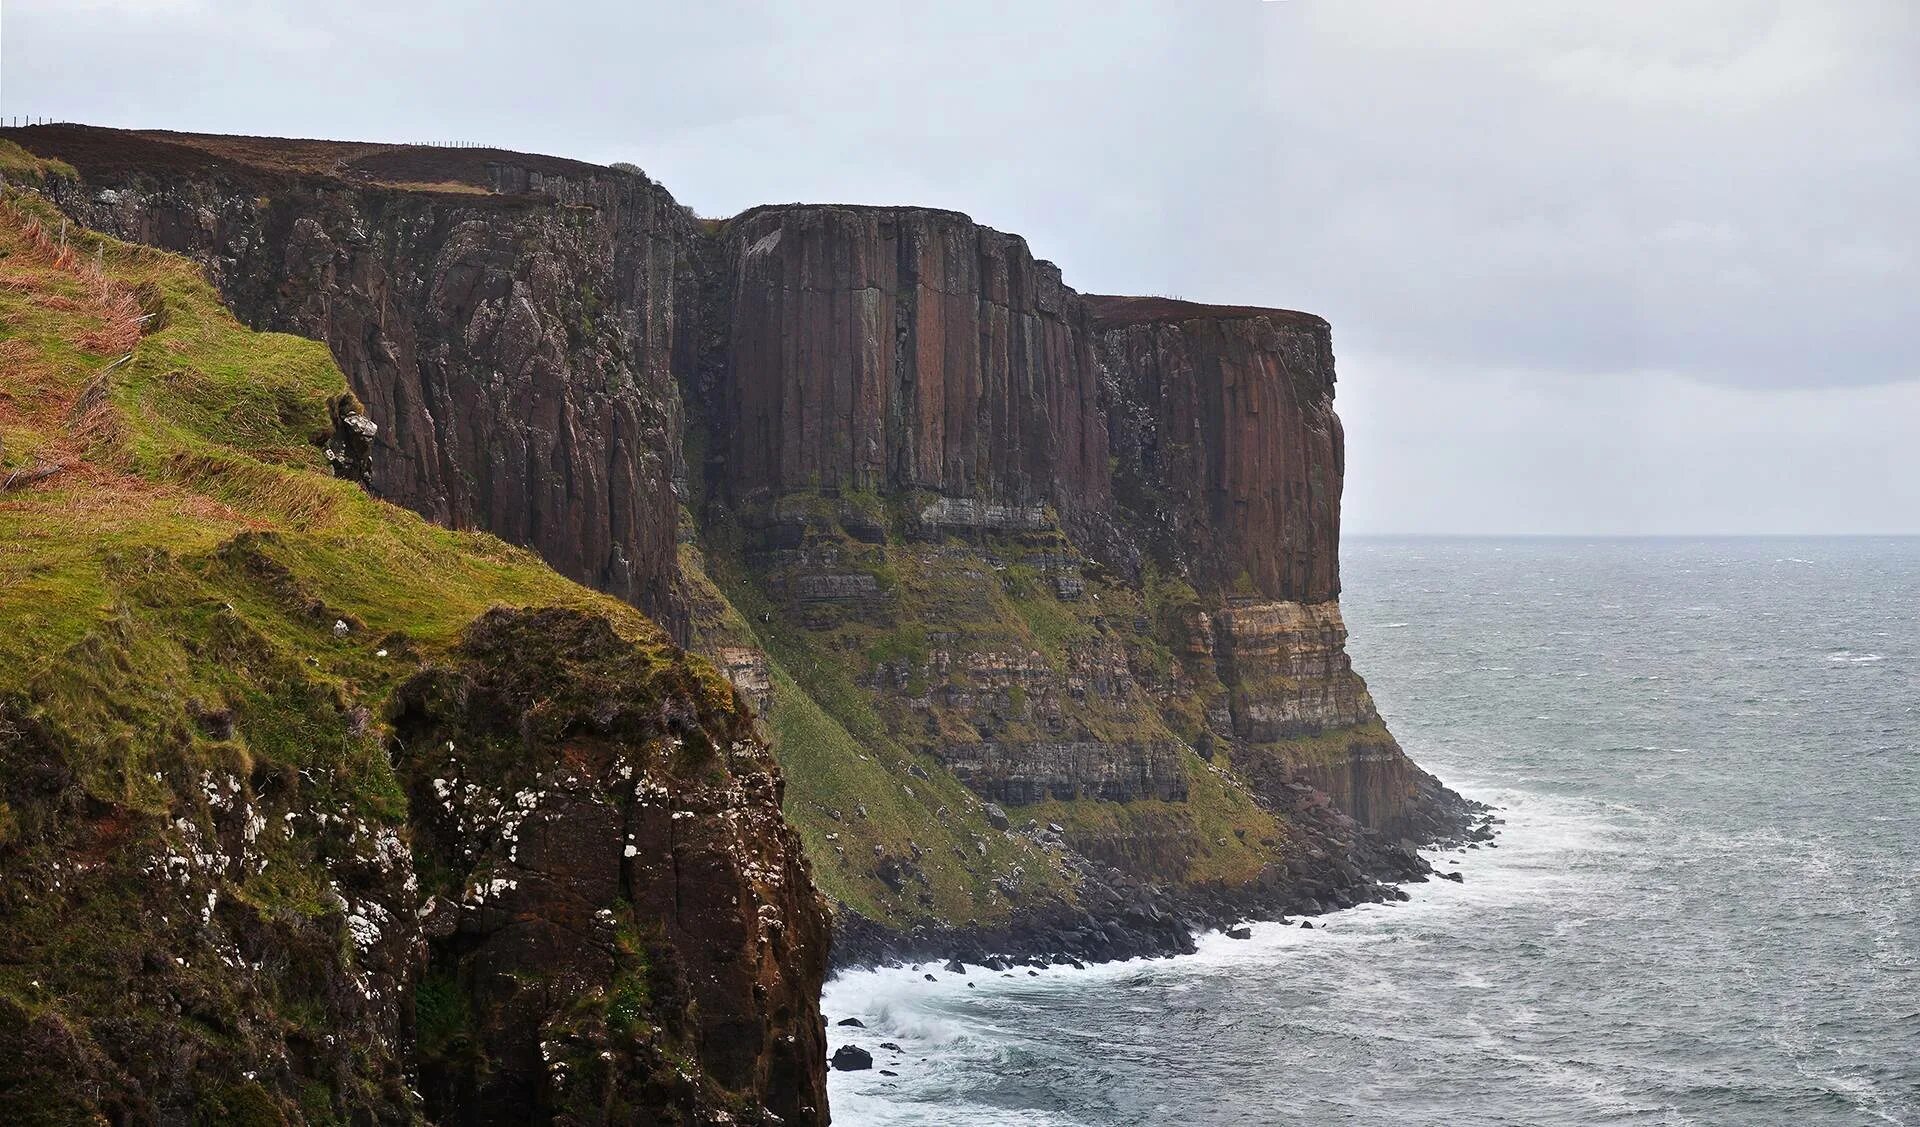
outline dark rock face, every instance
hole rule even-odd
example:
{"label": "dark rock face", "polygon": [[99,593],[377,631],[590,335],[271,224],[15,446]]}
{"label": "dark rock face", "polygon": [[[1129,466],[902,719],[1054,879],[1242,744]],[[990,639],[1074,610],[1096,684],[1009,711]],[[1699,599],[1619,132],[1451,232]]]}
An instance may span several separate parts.
{"label": "dark rock face", "polygon": [[[63,209],[97,230],[195,257],[239,317],[255,326],[325,340],[379,428],[369,482],[378,494],[451,526],[480,528],[535,549],[562,573],[639,604],[671,627],[682,614],[673,592],[681,413],[673,356],[691,349],[679,314],[698,305],[691,246],[699,229],[665,191],[644,177],[572,162],[460,151],[469,167],[404,169],[397,155],[355,162],[347,145],[322,164],[335,176],[267,170],[210,140],[55,127],[36,142],[74,155],[86,182],[52,189]],[[369,179],[411,173],[436,182],[462,176],[441,192],[402,191]]]}
{"label": "dark rock face", "polygon": [[1110,440],[1118,469],[1115,489],[1134,529],[1162,555],[1184,560],[1199,590],[1236,592],[1301,603],[1326,603],[1339,595],[1337,553],[1344,454],[1342,429],[1332,406],[1334,374],[1329,326],[1318,317],[1285,311],[1221,308],[1152,299],[1087,297],[1102,367],[1111,379]]}
{"label": "dark rock face", "polygon": [[983,741],[944,747],[934,754],[963,782],[982,795],[1011,804],[1029,804],[1051,798],[1066,800],[1085,798],[1124,802],[1145,798],[1179,802],[1187,797],[1188,783],[1175,746],[1170,740],[1141,743],[1069,742],[1002,743]]}
{"label": "dark rock face", "polygon": [[[493,611],[469,629],[458,666],[424,671],[397,694],[395,726],[417,823],[415,853],[432,859],[445,907],[428,919],[428,969],[421,988],[467,1015],[460,1042],[423,1029],[419,1064],[428,1111],[437,1122],[542,1121],[606,1122],[672,1109],[699,1122],[741,1097],[786,1122],[822,1122],[826,1105],[819,1064],[826,1054],[817,991],[827,964],[827,922],[793,834],[779,817],[780,779],[724,682],[683,669],[656,670],[600,620],[570,611]],[[674,1059],[683,1045],[700,1067],[691,1076]]]}
{"label": "dark rock face", "polygon": [[727,378],[708,400],[712,430],[728,444],[724,487],[739,499],[803,489],[925,489],[941,495],[920,519],[931,528],[1031,531],[1051,526],[1044,505],[1099,558],[1131,570],[1141,548],[1184,567],[1201,591],[1259,593],[1271,599],[1318,603],[1338,596],[1337,544],[1344,441],[1333,407],[1333,358],[1327,322],[1291,311],[1214,307],[1154,299],[1085,297],[1064,286],[1056,266],[1033,259],[1023,240],[973,223],[957,213],[915,208],[790,206],[753,209],[727,224]]}
{"label": "dark rock face", "polygon": [[1106,440],[1095,373],[1075,296],[1052,264],[1034,260],[1022,239],[976,225],[958,213],[913,208],[771,207],[751,210],[727,224],[726,233],[729,301],[728,378],[713,421],[729,452],[727,483],[735,496],[816,487],[857,489],[920,488],[947,495],[957,507],[987,496],[1007,510],[964,514],[963,520],[1010,519],[1009,506],[1071,497],[1076,506],[1096,508],[1105,500]]}

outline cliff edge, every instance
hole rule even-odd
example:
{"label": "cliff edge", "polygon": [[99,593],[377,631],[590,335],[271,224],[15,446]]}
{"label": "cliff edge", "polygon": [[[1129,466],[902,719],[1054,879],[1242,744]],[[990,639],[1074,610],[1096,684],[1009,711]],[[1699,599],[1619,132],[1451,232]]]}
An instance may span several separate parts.
{"label": "cliff edge", "polygon": [[449,531],[366,494],[379,428],[321,344],[242,328],[191,262],[85,231],[45,201],[72,187],[73,170],[1,144],[0,226],[0,951],[0,1119],[10,1123],[825,1122],[824,1037],[818,1006],[830,925],[795,835],[781,820],[781,773],[735,689],[629,605],[566,581],[530,553],[483,533]]}
{"label": "cliff edge", "polygon": [[246,322],[325,340],[378,425],[371,488],[439,522],[486,530],[534,549],[565,574],[639,605],[731,677],[785,768],[784,808],[835,911],[839,962],[935,951],[1105,957],[1182,948],[1195,927],[1395,896],[1391,881],[1425,879],[1416,845],[1473,831],[1477,813],[1405,757],[1346,656],[1337,554],[1344,455],[1329,325],[1306,312],[1078,294],[1021,239],[946,210],[785,204],[703,221],[641,174],[526,154],[60,128],[7,131],[25,147],[75,169],[45,191],[76,220],[195,258]]}

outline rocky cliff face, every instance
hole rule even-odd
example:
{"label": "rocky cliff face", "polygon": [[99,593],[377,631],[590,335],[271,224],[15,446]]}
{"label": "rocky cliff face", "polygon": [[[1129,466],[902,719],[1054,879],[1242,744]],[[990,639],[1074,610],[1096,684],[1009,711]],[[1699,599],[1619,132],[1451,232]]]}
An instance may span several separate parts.
{"label": "rocky cliff face", "polygon": [[323,345],[242,329],[188,261],[103,238],[66,222],[42,197],[0,185],[0,795],[0,1123],[825,1123],[821,987],[829,921],[782,807],[780,771],[732,686],[629,605],[568,582],[529,553],[483,534],[443,530],[363,492],[370,424]]}
{"label": "rocky cliff face", "polygon": [[[882,736],[909,775],[933,763],[1019,824],[1025,816],[1041,855],[1017,863],[1022,872],[1055,867],[1049,848],[1097,858],[1106,871],[1062,873],[1078,889],[1116,880],[1138,899],[1133,881],[1252,888],[1309,840],[1348,842],[1358,871],[1396,869],[1349,838],[1424,839],[1458,826],[1459,807],[1400,753],[1345,655],[1336,557],[1343,453],[1328,325],[1305,313],[1075,294],[1019,240],[945,211],[798,205],[754,209],[720,228],[725,346],[703,371],[694,419],[708,449],[700,510],[709,563],[721,563],[730,597],[761,612],[775,657],[870,744]],[[907,858],[859,824],[834,828],[822,875],[844,905],[886,910],[918,897],[935,918],[1045,912],[1044,900],[1001,882],[958,903],[913,887],[933,853],[910,838]],[[1297,801],[1307,791],[1356,828],[1296,832],[1320,815]],[[804,783],[799,817],[840,821],[830,803],[806,812]]]}
{"label": "rocky cliff face", "polygon": [[[1098,508],[1105,500],[1107,448],[1095,369],[1078,302],[1051,263],[1036,261],[1020,238],[979,226],[957,213],[910,208],[768,207],[749,211],[727,224],[728,357],[713,429],[725,438],[727,488],[735,497],[797,489],[924,490],[962,501],[988,497],[1011,507],[1069,498],[1073,508]],[[951,524],[976,524],[989,518],[954,506],[944,518]]]}
{"label": "rocky cliff face", "polygon": [[[819,1122],[826,1106],[819,1080],[825,1047],[815,991],[825,975],[828,936],[796,838],[780,818],[781,781],[732,696],[685,668],[659,670],[600,619],[569,611],[492,611],[468,629],[453,663],[425,670],[397,691],[394,722],[415,817],[415,848],[443,887],[425,915],[426,987],[467,998],[468,1044],[432,1038],[420,1058],[428,1114],[437,1122],[526,1121],[560,1115],[582,1122],[623,1122],[666,1104],[711,1117],[713,1093],[746,1093],[783,1122]],[[688,1046],[699,1072],[686,1075],[673,1058],[677,1047]]]}
{"label": "rocky cliff face", "polygon": [[1337,559],[1343,454],[1328,325],[1307,313],[1077,294],[1019,238],[931,209],[799,205],[757,208],[725,222],[696,222],[640,176],[517,154],[55,130],[23,130],[23,139],[79,169],[55,197],[71,214],[196,256],[248,319],[327,340],[381,427],[375,487],[439,521],[483,527],[537,549],[563,571],[645,606],[682,642],[717,659],[756,709],[787,770],[786,809],[840,918],[842,957],[931,944],[995,943],[1109,955],[1165,947],[1188,927],[1238,912],[1319,906],[1387,895],[1373,878],[1419,876],[1407,843],[1462,831],[1468,810],[1402,754],[1345,657]]}
{"label": "rocky cliff face", "polygon": [[1163,558],[1178,559],[1197,589],[1311,604],[1328,603],[1338,597],[1339,506],[1344,468],[1343,434],[1333,407],[1334,365],[1328,324],[1316,316],[1280,310],[1211,307],[1161,299],[1087,297],[1100,363],[1108,378],[1109,431],[1116,464],[1114,490],[1128,516],[1127,525]]}

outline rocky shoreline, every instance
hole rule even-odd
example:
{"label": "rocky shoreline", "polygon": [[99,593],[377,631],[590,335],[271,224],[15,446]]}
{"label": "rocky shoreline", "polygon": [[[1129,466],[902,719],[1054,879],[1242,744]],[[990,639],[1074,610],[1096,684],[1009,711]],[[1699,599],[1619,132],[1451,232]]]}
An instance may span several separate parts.
{"label": "rocky shoreline", "polygon": [[[1193,953],[1197,936],[1251,922],[1286,922],[1371,903],[1407,900],[1403,885],[1437,879],[1462,880],[1459,874],[1437,872],[1419,851],[1493,842],[1500,822],[1494,809],[1434,783],[1419,806],[1419,837],[1388,841],[1328,805],[1302,802],[1300,813],[1311,812],[1320,841],[1338,851],[1316,847],[1287,867],[1273,866],[1254,883],[1232,887],[1143,883],[1073,853],[1069,861],[1080,880],[1078,905],[1058,902],[1022,913],[1000,927],[918,927],[906,932],[893,931],[853,914],[836,919],[828,965],[833,972],[930,962],[983,966],[990,970],[1106,962]],[[1036,838],[1058,837],[1046,829],[1031,827],[1021,831]]]}
{"label": "rocky shoreline", "polygon": [[[640,172],[531,154],[48,126],[0,132],[35,153],[46,214],[190,258],[197,302],[227,304],[245,325],[325,342],[371,443],[350,465],[369,492],[462,533],[486,531],[531,550],[561,574],[645,611],[701,686],[729,738],[683,742],[657,773],[685,795],[656,834],[610,816],[568,820],[567,857],[601,857],[588,906],[607,904],[624,979],[582,979],[610,1008],[613,1034],[577,1037],[581,1052],[655,1051],[660,1031],[639,1022],[640,999],[698,1000],[701,1081],[789,1121],[823,1121],[823,1053],[808,1006],[829,966],[822,921],[833,915],[832,968],[934,959],[945,965],[1070,964],[1192,952],[1199,932],[1395,899],[1434,874],[1417,849],[1493,833],[1489,814],[1418,768],[1398,745],[1347,655],[1337,555],[1345,458],[1330,325],[1288,309],[1081,294],[1020,238],[937,208],[789,204],[702,220]],[[399,1059],[452,1062],[425,1080],[430,1105],[495,1105],[503,1068],[529,1078],[556,1062],[530,1050],[519,1011],[487,994],[502,962],[547,967],[573,940],[525,941],[556,914],[508,846],[502,859],[421,853],[434,873],[484,861],[504,904],[481,933],[443,935],[440,962],[381,986]],[[654,951],[687,926],[684,899],[638,895],[686,872],[708,889],[782,875],[764,920],[730,891],[677,962]],[[533,692],[420,746],[509,745],[571,713]],[[474,782],[473,801],[579,803],[562,776],[531,789],[504,773]],[[557,763],[598,765],[599,704],[549,740]],[[681,1098],[633,1088],[664,1076],[651,1055],[607,1069],[612,1089],[654,1109]],[[411,736],[393,685],[379,684],[353,734]],[[541,620],[524,649],[569,642],[564,622]],[[449,795],[413,788],[402,809],[431,817]],[[715,750],[741,759],[737,787],[701,765]],[[651,970],[673,965],[720,991],[704,997]],[[409,1043],[410,990],[436,1021]],[[473,614],[520,597],[503,588],[476,598]],[[528,1108],[559,1106],[519,1078]],[[608,679],[587,669],[592,696],[612,700]]]}

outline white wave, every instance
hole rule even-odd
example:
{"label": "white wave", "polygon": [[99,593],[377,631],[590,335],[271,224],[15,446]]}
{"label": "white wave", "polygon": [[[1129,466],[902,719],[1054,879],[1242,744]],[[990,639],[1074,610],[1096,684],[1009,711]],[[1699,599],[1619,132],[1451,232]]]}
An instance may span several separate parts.
{"label": "white wave", "polygon": [[[1365,952],[1388,945],[1442,943],[1471,922],[1541,898],[1577,896],[1581,855],[1615,854],[1632,848],[1619,831],[1622,808],[1513,788],[1467,786],[1464,791],[1497,807],[1503,822],[1498,849],[1460,847],[1426,854],[1438,870],[1464,873],[1465,883],[1437,879],[1407,886],[1408,902],[1364,905],[1315,918],[1311,929],[1275,922],[1253,923],[1246,941],[1211,932],[1197,937],[1193,955],[1039,970],[1016,967],[1010,977],[970,965],[966,976],[947,974],[939,963],[840,973],[826,985],[821,1003],[831,1022],[858,1016],[867,1028],[830,1028],[830,1047],[853,1042],[875,1053],[875,1071],[829,1073],[835,1122],[885,1127],[940,1123],[965,1125],[1009,1122],[1009,1109],[968,1103],[968,1093],[983,1075],[995,1075],[1057,1034],[1093,1038],[1093,1031],[1063,1029],[1056,1020],[1075,1008],[1060,1001],[1078,991],[1182,993],[1208,982],[1231,984],[1250,975],[1324,973],[1336,969],[1351,1003],[1363,989],[1393,995],[1405,985],[1379,973]],[[1079,1122],[1058,1113],[1043,1115],[1021,1108],[1017,1121],[1059,1127]],[[877,1074],[897,1061],[898,1078]],[[898,1053],[880,1051],[882,1041],[900,1045]],[[1050,1014],[1054,1023],[1034,1020],[1037,1010]],[[1468,986],[1485,988],[1484,977]]]}
{"label": "white wave", "polygon": [[1840,650],[1828,654],[1827,659],[1830,663],[1855,665],[1876,663],[1885,660],[1883,655],[1872,653],[1856,653],[1850,650]]}

